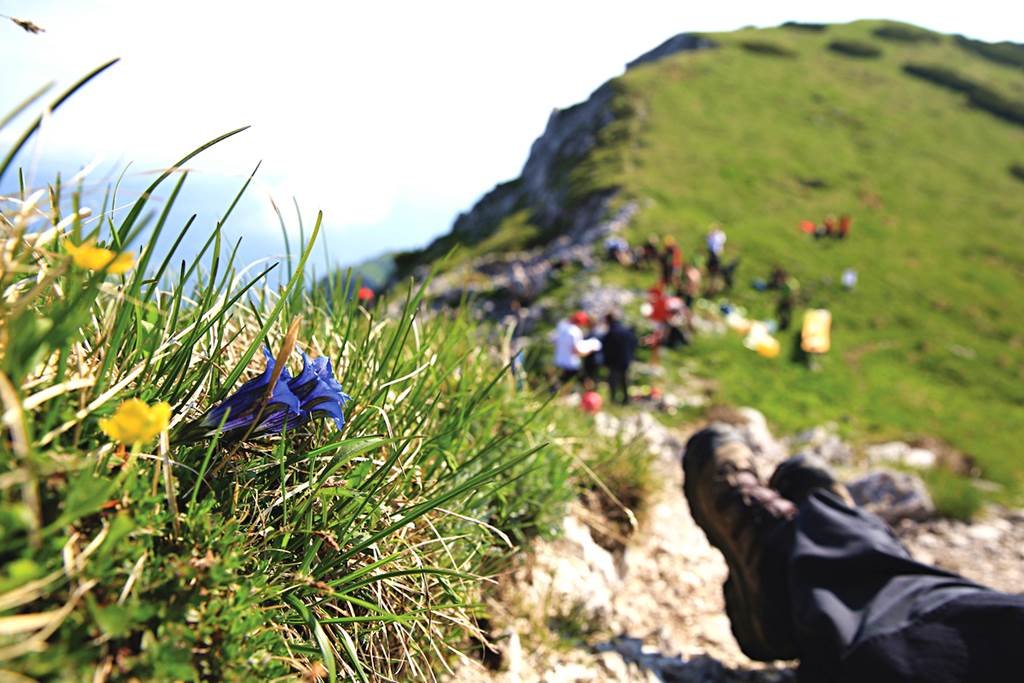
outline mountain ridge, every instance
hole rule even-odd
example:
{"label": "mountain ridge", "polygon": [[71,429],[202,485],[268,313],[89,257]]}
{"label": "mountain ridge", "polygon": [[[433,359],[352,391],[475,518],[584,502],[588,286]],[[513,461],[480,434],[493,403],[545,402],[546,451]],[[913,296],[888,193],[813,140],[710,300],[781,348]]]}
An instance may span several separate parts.
{"label": "mountain ridge", "polygon": [[[691,260],[700,262],[707,225],[722,221],[729,236],[729,259],[741,257],[740,284],[728,298],[758,320],[774,316],[774,299],[745,285],[780,265],[804,282],[802,305],[831,308],[835,323],[834,348],[816,375],[787,360],[768,365],[729,338],[699,340],[686,355],[702,375],[718,380],[717,402],[760,407],[778,428],[792,431],[835,420],[858,442],[934,436],[973,459],[1004,500],[1016,500],[1023,485],[1014,445],[1024,437],[1024,339],[1018,324],[1024,313],[1023,193],[1012,169],[1023,164],[1024,131],[1013,109],[1024,97],[1024,74],[1011,63],[1015,46],[1004,46],[996,58],[962,39],[899,23],[875,20],[811,28],[795,25],[702,36],[718,47],[670,53],[638,64],[600,88],[593,110],[615,114],[572,141],[556,136],[535,143],[544,172],[510,181],[457,221],[458,228],[429,249],[405,258],[407,267],[432,263],[459,246],[438,268],[476,270],[477,293],[493,303],[504,295],[494,287],[491,262],[515,260],[514,253],[585,233],[632,202],[639,208],[619,232],[634,245],[653,234],[674,236]],[[595,246],[578,245],[590,250],[597,262],[546,284],[553,316],[577,306],[586,280],[642,294],[655,276],[603,263]],[[854,215],[852,236],[841,243],[814,241],[798,229],[799,222],[842,213]],[[953,496],[975,497],[975,485],[939,471],[929,483]],[[848,267],[861,273],[856,292],[845,293],[836,282]],[[549,203],[521,201],[526,186],[542,188]],[[924,79],[906,69],[912,64],[942,66]],[[588,111],[586,103],[562,112],[565,119]],[[784,348],[799,343],[790,330],[780,338]],[[581,154],[558,154],[564,149],[587,150]]]}
{"label": "mountain ridge", "polygon": [[[421,250],[400,253],[395,256],[399,278],[415,267],[442,257],[456,244],[478,244],[501,229],[506,218],[519,211],[527,211],[536,228],[522,241],[521,246],[534,246],[559,234],[577,234],[605,218],[608,201],[618,188],[591,188],[581,196],[573,195],[569,174],[600,142],[600,135],[609,125],[629,115],[627,111],[616,110],[616,77],[598,87],[586,100],[566,108],[553,110],[542,133],[532,144],[526,163],[517,178],[499,183],[484,195],[469,209],[456,217],[450,232],[437,238]],[[625,71],[683,52],[714,48],[716,43],[698,34],[679,33],[629,62]]]}

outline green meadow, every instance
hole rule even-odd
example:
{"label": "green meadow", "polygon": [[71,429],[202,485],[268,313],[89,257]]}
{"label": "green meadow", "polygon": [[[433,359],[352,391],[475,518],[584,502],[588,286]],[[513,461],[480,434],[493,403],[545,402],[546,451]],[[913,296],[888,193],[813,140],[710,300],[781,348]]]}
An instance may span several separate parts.
{"label": "green meadow", "polygon": [[[700,341],[694,351],[702,372],[719,380],[722,401],[757,406],[783,431],[834,420],[859,441],[932,435],[975,458],[983,477],[999,484],[1006,499],[1019,500],[1024,473],[1019,446],[1024,437],[1024,186],[1009,170],[1024,157],[1024,127],[967,104],[964,96],[903,72],[906,63],[939,64],[1024,102],[1024,76],[1019,68],[990,61],[960,47],[952,37],[935,35],[915,43],[878,37],[882,22],[859,22],[814,32],[783,28],[712,35],[719,49],[679,55],[630,71],[618,81],[621,95],[631,103],[630,135],[611,145],[615,162],[593,169],[594,181],[620,183],[624,195],[648,200],[630,231],[635,242],[652,233],[676,235],[688,256],[700,256],[708,224],[721,221],[729,237],[726,260],[742,259],[733,300],[761,319],[774,315],[775,296],[754,291],[748,284],[778,264],[800,280],[805,304],[833,312],[833,347],[817,373],[783,356],[771,362],[754,355],[732,338]],[[798,230],[799,221],[846,213],[854,218],[848,240],[815,240]],[[869,44],[881,51],[877,57],[854,57],[829,49],[829,43],[846,40]],[[855,268],[860,280],[854,291],[843,292],[838,279],[845,268]],[[749,49],[751,43],[779,46],[784,56]],[[784,350],[797,346],[797,328],[780,338]]]}

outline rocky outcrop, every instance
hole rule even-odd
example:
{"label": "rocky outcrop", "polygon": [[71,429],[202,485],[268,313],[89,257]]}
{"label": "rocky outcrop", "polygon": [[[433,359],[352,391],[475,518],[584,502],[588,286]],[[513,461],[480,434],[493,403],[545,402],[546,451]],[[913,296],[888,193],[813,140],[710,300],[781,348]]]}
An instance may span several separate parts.
{"label": "rocky outcrop", "polygon": [[897,465],[922,469],[934,468],[938,461],[936,454],[931,450],[914,446],[900,441],[893,441],[870,446],[866,448],[865,453],[870,463]]}
{"label": "rocky outcrop", "polygon": [[798,453],[808,455],[823,461],[831,467],[845,468],[853,465],[855,460],[852,448],[837,434],[837,428],[835,424],[817,426],[785,439],[787,450],[794,454]]}
{"label": "rocky outcrop", "polygon": [[922,480],[914,475],[897,471],[879,470],[847,484],[851,494],[858,505],[891,523],[904,519],[923,521],[935,515],[935,508],[930,495]]}
{"label": "rocky outcrop", "polygon": [[717,45],[709,39],[693,33],[680,33],[665,41],[657,47],[631,61],[627,65],[627,69],[631,69],[646,63],[650,63],[680,52],[711,48]]}
{"label": "rocky outcrop", "polygon": [[965,576],[995,589],[1013,593],[1024,592],[1024,511],[995,507],[991,507],[972,522],[940,518],[921,523],[905,520],[896,525],[895,529],[900,538],[908,547],[916,559]]}
{"label": "rocky outcrop", "polygon": [[[467,295],[492,294],[478,307],[480,315],[492,319],[505,319],[514,325],[516,336],[528,335],[544,314],[545,307],[534,302],[549,286],[552,278],[566,265],[575,264],[587,271],[594,266],[593,245],[605,237],[622,231],[638,210],[636,202],[628,202],[608,219],[599,221],[576,235],[561,235],[545,246],[521,253],[503,254],[478,259],[464,268],[437,276],[428,285],[428,296],[438,305],[456,305]],[[473,271],[484,277],[466,278],[467,271]],[[519,307],[513,307],[512,303],[517,300],[525,303]],[[570,305],[581,305],[578,300]]]}
{"label": "rocky outcrop", "polygon": [[[551,238],[561,235],[578,236],[605,218],[608,201],[616,192],[616,187],[592,187],[574,191],[570,182],[570,174],[598,145],[601,131],[612,122],[634,115],[630,107],[616,106],[617,82],[613,79],[603,84],[585,101],[564,109],[556,109],[551,113],[542,135],[533,143],[526,163],[518,178],[495,186],[470,209],[457,217],[450,233],[437,239],[422,252],[401,257],[399,265],[404,269],[441,256],[457,243],[477,243],[496,231],[504,218],[517,211],[528,210],[532,222]],[[715,47],[713,42],[694,34],[683,33],[675,36],[629,63],[627,69],[681,52]]]}

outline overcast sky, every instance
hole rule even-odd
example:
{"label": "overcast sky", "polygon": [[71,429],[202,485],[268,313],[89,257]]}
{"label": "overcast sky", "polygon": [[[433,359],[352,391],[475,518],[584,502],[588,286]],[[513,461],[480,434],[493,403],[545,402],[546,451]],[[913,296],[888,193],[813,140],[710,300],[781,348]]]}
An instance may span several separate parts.
{"label": "overcast sky", "polygon": [[[516,176],[551,110],[578,102],[632,59],[678,32],[728,30],[747,25],[775,25],[787,20],[836,22],[875,17],[899,19],[937,30],[991,40],[1024,41],[1024,14],[1019,3],[982,0],[969,3],[780,1],[774,2],[596,2],[547,0],[492,3],[483,1],[262,3],[214,0],[161,3],[124,0],[65,2],[0,0],[0,13],[34,21],[47,31],[33,36],[5,23],[0,26],[0,115],[48,80],[66,85],[112,56],[123,60],[53,116],[29,159],[45,183],[55,168],[102,159],[110,169],[132,162],[136,171],[164,166],[216,134],[247,124],[253,128],[200,157],[194,165],[208,189],[194,196],[197,203],[212,201],[210,188],[226,188],[263,160],[255,191],[235,230],[249,241],[243,253],[251,259],[277,249],[277,228],[266,198],[270,194],[290,205],[293,195],[310,215],[323,208],[329,253],[339,262],[353,262],[383,250],[416,246],[447,230],[454,216],[497,182]],[[14,136],[13,128],[0,132],[0,148]]]}

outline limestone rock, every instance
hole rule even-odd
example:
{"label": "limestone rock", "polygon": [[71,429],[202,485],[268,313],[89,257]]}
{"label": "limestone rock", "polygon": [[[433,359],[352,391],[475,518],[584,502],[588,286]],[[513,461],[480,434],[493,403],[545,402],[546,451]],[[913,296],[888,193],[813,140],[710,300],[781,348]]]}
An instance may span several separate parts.
{"label": "limestone rock", "polygon": [[620,313],[636,300],[637,296],[633,291],[619,287],[603,286],[598,282],[595,286],[588,286],[585,293],[578,299],[579,308],[586,311],[595,319],[599,321],[608,313]]}
{"label": "limestone rock", "polygon": [[894,464],[922,469],[926,469],[934,467],[937,461],[937,456],[932,450],[916,447],[901,441],[894,441],[870,446],[865,451],[869,461],[873,464]]}
{"label": "limestone rock", "polygon": [[755,462],[761,477],[767,479],[776,466],[788,457],[787,448],[772,435],[764,415],[759,411],[750,407],[740,407],[736,412],[740,419],[735,424],[741,435],[750,447],[755,457]]}
{"label": "limestone rock", "polygon": [[834,424],[826,424],[801,432],[796,435],[785,440],[788,447],[793,454],[801,453],[817,457],[831,467],[848,467],[852,465],[854,460],[854,455],[850,446],[840,438]]}
{"label": "limestone rock", "polygon": [[886,470],[874,471],[848,484],[850,492],[857,504],[891,523],[904,519],[923,520],[930,518],[935,514],[935,507],[923,482],[920,478],[908,473]]}
{"label": "limestone rock", "polygon": [[627,69],[631,69],[643,64],[653,62],[679,52],[712,48],[716,46],[714,42],[697,34],[687,33],[680,33],[665,41],[657,47],[639,56],[627,64]]}

